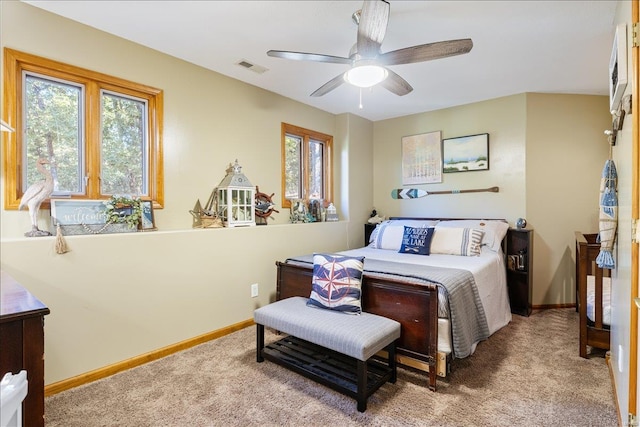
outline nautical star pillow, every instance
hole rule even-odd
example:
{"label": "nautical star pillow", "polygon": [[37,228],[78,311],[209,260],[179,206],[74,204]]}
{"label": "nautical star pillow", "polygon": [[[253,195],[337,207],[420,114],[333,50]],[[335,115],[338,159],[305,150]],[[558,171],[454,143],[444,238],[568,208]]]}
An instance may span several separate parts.
{"label": "nautical star pillow", "polygon": [[364,257],[353,257],[336,254],[314,254],[313,259],[314,264],[311,295],[306,305],[339,311],[351,314],[361,314],[361,288]]}

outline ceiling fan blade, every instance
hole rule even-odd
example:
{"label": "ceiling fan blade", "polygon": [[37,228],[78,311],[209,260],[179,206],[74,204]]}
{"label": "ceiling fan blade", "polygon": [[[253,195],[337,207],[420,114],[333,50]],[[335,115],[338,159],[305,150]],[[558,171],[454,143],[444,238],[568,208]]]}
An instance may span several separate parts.
{"label": "ceiling fan blade", "polygon": [[281,58],[293,60],[305,61],[309,61],[329,63],[347,64],[351,64],[351,59],[347,58],[327,55],[299,52],[286,51],[274,50],[269,50],[267,53],[268,56]]}
{"label": "ceiling fan blade", "polygon": [[365,1],[362,8],[358,25],[357,44],[357,48],[358,54],[365,58],[374,58],[379,54],[381,45],[385,36],[389,17],[390,6],[388,2],[384,0],[375,0],[371,1]]}
{"label": "ceiling fan blade", "polygon": [[388,77],[380,84],[385,88],[391,92],[399,96],[403,96],[409,93],[413,90],[412,86],[405,80],[397,74],[391,70],[387,69]]}
{"label": "ceiling fan blade", "polygon": [[345,82],[344,77],[344,72],[326,83],[311,94],[310,96],[314,97],[318,97],[322,96],[331,91],[335,89]]}
{"label": "ceiling fan blade", "polygon": [[378,62],[385,65],[393,65],[406,64],[426,61],[464,54],[468,53],[473,48],[473,43],[471,39],[460,39],[456,40],[451,40],[426,44],[400,49],[382,54],[377,59]]}

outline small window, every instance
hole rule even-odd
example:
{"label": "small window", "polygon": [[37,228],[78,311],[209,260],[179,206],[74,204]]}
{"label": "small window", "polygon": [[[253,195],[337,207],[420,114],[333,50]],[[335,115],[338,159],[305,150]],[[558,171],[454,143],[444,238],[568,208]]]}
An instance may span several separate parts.
{"label": "small window", "polygon": [[148,176],[147,172],[148,154],[148,141],[147,104],[145,100],[128,97],[112,92],[103,91],[101,115],[102,125],[100,194],[131,194],[135,195],[148,194]]}
{"label": "small window", "polygon": [[5,209],[16,209],[23,194],[30,185],[43,178],[34,166],[40,157],[49,160],[49,169],[54,179],[54,191],[52,197],[66,196],[76,199],[106,199],[113,195],[129,195],[153,200],[156,208],[162,208],[163,202],[162,127],[162,91],[150,87],[5,48],[5,117],[15,128],[16,132],[7,136],[15,150],[5,149],[6,162],[5,175]]}
{"label": "small window", "polygon": [[49,161],[49,169],[54,179],[54,196],[68,194],[80,195],[84,193],[83,169],[84,149],[83,113],[84,109],[84,86],[61,80],[48,78],[32,73],[24,72],[22,77],[25,90],[23,100],[23,149],[21,155],[24,167],[22,184],[19,194],[23,194],[30,185],[41,180],[43,176],[36,170],[36,163],[41,157]]}
{"label": "small window", "polygon": [[282,207],[291,207],[291,200],[298,199],[308,200],[313,199],[322,199],[326,204],[332,202],[332,171],[331,153],[333,140],[332,136],[283,123],[282,128]]}

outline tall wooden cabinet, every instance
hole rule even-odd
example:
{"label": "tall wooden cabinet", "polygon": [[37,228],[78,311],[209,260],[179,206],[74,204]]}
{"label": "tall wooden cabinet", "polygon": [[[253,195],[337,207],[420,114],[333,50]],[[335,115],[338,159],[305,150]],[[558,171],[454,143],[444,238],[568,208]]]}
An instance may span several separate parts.
{"label": "tall wooden cabinet", "polygon": [[44,426],[44,318],[51,311],[46,306],[19,284],[9,275],[2,270],[0,280],[0,377],[9,372],[16,374],[24,369],[27,373],[28,389],[27,395],[23,402],[23,418],[22,425],[26,427],[39,427]]}
{"label": "tall wooden cabinet", "polygon": [[533,288],[532,284],[533,248],[533,230],[529,229],[509,229],[507,233],[506,244],[507,283],[511,309],[512,313],[518,314],[524,316],[530,316],[532,309],[532,294]]}

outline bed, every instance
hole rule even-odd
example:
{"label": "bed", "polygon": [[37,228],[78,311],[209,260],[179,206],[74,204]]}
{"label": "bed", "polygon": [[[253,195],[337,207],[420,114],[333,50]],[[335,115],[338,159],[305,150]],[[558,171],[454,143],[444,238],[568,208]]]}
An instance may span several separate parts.
{"label": "bed", "polygon": [[611,298],[611,270],[598,267],[595,261],[600,251],[600,243],[597,243],[597,234],[584,234],[580,232],[575,232],[576,244],[576,281],[577,293],[576,297],[580,328],[579,335],[579,355],[584,358],[588,358],[588,346],[606,350],[610,350]]}
{"label": "bed", "polygon": [[[372,234],[368,246],[338,253],[349,256],[365,256],[362,283],[362,310],[391,318],[401,323],[402,331],[397,347],[397,357],[400,364],[428,371],[430,390],[436,390],[436,376],[445,377],[449,372],[453,358],[463,358],[473,354],[478,343],[484,340],[511,321],[511,315],[507,289],[504,256],[502,247],[509,226],[504,220],[409,218],[393,218],[378,225]],[[277,300],[295,296],[310,296],[313,273],[313,254],[292,257],[283,262],[277,261]],[[424,256],[403,248],[408,230],[433,228],[429,256]]]}

